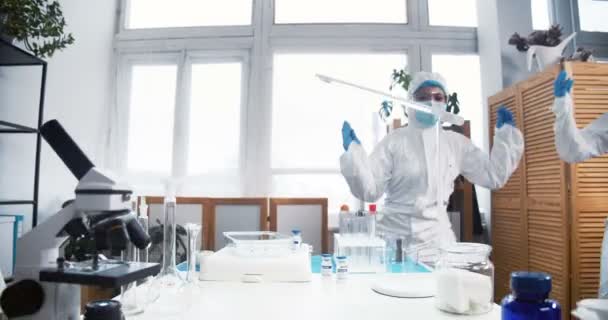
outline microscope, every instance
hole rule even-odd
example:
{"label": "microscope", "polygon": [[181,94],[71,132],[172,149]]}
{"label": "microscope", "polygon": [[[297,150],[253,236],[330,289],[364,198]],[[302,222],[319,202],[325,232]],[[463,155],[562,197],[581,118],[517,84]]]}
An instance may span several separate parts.
{"label": "microscope", "polygon": [[[119,287],[158,274],[161,265],[155,263],[141,263],[107,259],[99,253],[107,249],[118,253],[125,250],[130,243],[141,250],[147,248],[151,242],[149,236],[139,223],[131,205],[132,190],[121,184],[111,174],[96,168],[63,128],[57,120],[50,120],[41,127],[41,134],[78,180],[74,201],[18,239],[14,280],[4,291],[0,299],[0,305],[9,319],[30,320],[80,320],[80,285],[93,285],[103,287]],[[59,248],[69,236],[76,238],[89,235],[94,241],[95,251],[91,260],[72,263],[59,256]]]}

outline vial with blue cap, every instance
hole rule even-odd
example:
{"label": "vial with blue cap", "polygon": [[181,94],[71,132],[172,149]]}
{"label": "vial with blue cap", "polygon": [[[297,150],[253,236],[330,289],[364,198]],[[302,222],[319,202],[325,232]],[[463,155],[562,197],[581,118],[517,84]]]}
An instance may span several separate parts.
{"label": "vial with blue cap", "polygon": [[293,248],[294,250],[298,250],[300,247],[302,243],[302,238],[301,231],[298,229],[293,229],[292,232],[292,242]]}
{"label": "vial with blue cap", "polygon": [[343,280],[347,279],[348,275],[348,264],[347,257],[345,256],[337,256],[336,259],[336,269],[337,279],[339,280]]}
{"label": "vial with blue cap", "polygon": [[561,308],[558,302],[549,298],[552,286],[551,275],[540,272],[513,272],[511,275],[511,285],[512,293],[504,298],[502,302],[502,320],[561,320]]}
{"label": "vial with blue cap", "polygon": [[321,259],[322,257],[321,266],[321,274],[326,277],[331,276],[332,276],[333,272],[333,266],[332,255],[330,254],[322,254]]}

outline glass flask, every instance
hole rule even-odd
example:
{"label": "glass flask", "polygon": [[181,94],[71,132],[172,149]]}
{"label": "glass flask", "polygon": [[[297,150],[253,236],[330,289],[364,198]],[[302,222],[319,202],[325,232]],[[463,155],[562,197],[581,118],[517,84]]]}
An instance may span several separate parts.
{"label": "glass flask", "polygon": [[173,196],[167,196],[164,200],[164,213],[163,236],[163,246],[162,267],[157,277],[157,280],[162,287],[176,287],[185,284],[182,277],[177,269],[176,262],[176,211],[176,198]]}

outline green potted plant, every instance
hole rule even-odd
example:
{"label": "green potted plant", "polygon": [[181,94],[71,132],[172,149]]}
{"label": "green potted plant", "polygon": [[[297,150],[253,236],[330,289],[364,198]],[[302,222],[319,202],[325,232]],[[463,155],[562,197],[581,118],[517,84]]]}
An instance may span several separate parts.
{"label": "green potted plant", "polygon": [[74,42],[73,34],[63,32],[66,24],[59,2],[55,0],[2,0],[0,3],[0,37],[6,41],[11,42],[15,39],[24,43],[25,47],[35,55],[41,58],[51,57],[57,51],[65,48]]}

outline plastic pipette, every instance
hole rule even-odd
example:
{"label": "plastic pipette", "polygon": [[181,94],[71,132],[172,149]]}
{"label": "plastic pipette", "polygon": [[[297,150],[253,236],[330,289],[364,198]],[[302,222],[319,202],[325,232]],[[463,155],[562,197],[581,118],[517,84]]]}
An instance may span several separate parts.
{"label": "plastic pipette", "polygon": [[441,121],[460,126],[464,124],[464,119],[457,115],[442,110],[429,108],[425,105],[414,102],[406,98],[389,93],[373,89],[349,82],[325,75],[319,74],[315,74],[320,80],[329,84],[339,84],[382,96],[399,102],[408,107],[422,112],[435,114]]}

